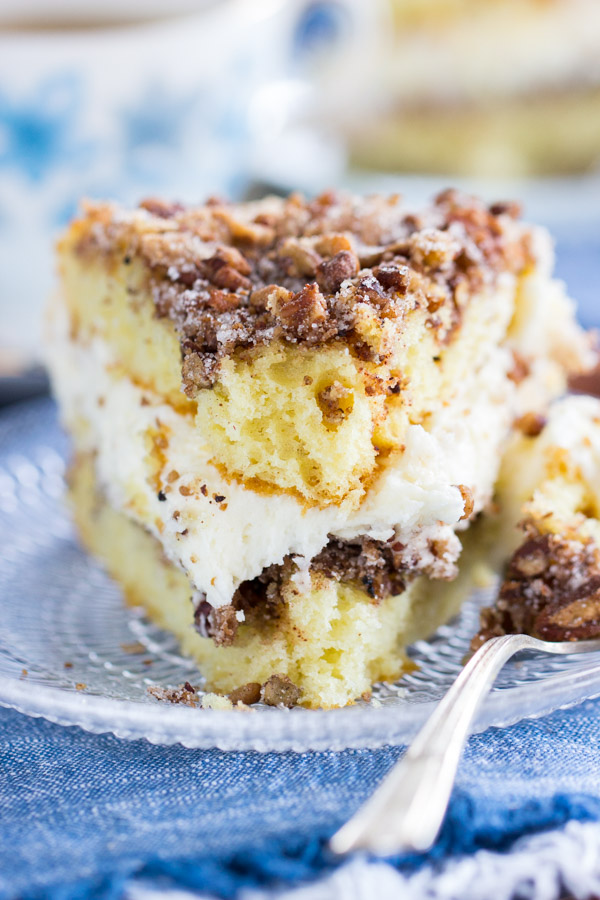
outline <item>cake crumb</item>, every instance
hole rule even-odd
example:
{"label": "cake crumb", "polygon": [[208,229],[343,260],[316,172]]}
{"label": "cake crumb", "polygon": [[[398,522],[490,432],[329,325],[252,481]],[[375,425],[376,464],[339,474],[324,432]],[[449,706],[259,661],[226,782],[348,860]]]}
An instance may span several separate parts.
{"label": "cake crumb", "polygon": [[139,641],[133,642],[120,644],[122,650],[129,654],[142,654],[147,652],[147,648]]}
{"label": "cake crumb", "polygon": [[301,695],[301,691],[291,680],[287,675],[274,674],[263,684],[261,695],[264,702],[270,706],[276,706],[282,708],[291,708],[298,704]]}
{"label": "cake crumb", "polygon": [[234,706],[240,703],[244,705],[249,706],[259,702],[261,698],[261,685],[256,682],[250,682],[235,689],[228,694],[229,699]]}
{"label": "cake crumb", "polygon": [[197,707],[199,700],[196,689],[187,680],[184,684],[174,688],[167,688],[157,685],[153,685],[147,688],[147,692],[156,699],[165,702],[187,705],[193,707]]}
{"label": "cake crumb", "polygon": [[202,709],[223,710],[229,710],[233,709],[233,703],[229,697],[213,693],[208,693],[202,696],[201,705]]}
{"label": "cake crumb", "polygon": [[461,494],[464,503],[463,514],[460,521],[468,519],[472,515],[474,507],[474,497],[472,489],[462,483],[457,486]]}

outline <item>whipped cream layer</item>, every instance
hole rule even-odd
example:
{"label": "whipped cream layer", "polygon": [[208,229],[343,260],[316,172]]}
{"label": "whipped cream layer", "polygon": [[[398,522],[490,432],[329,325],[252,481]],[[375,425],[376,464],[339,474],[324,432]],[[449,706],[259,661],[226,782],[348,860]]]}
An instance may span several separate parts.
{"label": "whipped cream layer", "polygon": [[[461,547],[454,531],[463,517],[465,505],[459,485],[466,486],[473,494],[475,512],[490,499],[497,471],[501,446],[510,426],[513,386],[505,377],[511,358],[504,348],[491,348],[486,364],[475,373],[452,404],[439,409],[428,432],[420,424],[407,427],[405,449],[385,467],[357,509],[346,503],[324,508],[307,508],[292,495],[257,492],[225,478],[210,461],[210,451],[197,424],[148,391],[138,386],[115,369],[107,344],[98,339],[84,345],[69,340],[67,322],[56,316],[49,365],[65,424],[74,432],[78,450],[95,454],[98,480],[113,507],[130,515],[158,538],[168,558],[181,567],[213,606],[227,605],[241,582],[257,577],[267,566],[281,563],[288,554],[296,556],[301,571],[327,543],[330,535],[347,540],[364,534],[381,541],[394,537],[406,546],[405,555],[415,567],[431,565],[429,543],[433,539],[446,549],[431,574],[451,576]],[[149,434],[157,429],[168,436],[168,445],[161,450],[160,472],[153,471],[149,453]],[[166,486],[159,493],[157,483]]]}
{"label": "whipped cream layer", "polygon": [[519,449],[523,462],[523,471],[519,477],[529,482],[526,490],[532,493],[536,485],[556,467],[557,450],[562,451],[561,456],[570,467],[575,467],[600,508],[600,399],[589,396],[568,396],[551,404],[546,423],[541,433],[527,450]]}

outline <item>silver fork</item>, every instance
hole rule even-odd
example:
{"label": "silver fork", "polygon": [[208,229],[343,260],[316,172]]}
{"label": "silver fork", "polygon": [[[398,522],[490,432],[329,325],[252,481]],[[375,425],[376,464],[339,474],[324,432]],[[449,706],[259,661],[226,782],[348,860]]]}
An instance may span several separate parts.
{"label": "silver fork", "polygon": [[382,856],[405,852],[425,852],[431,847],[437,836],[444,818],[459,762],[477,710],[504,664],[519,651],[531,650],[557,654],[578,654],[600,649],[600,639],[575,642],[546,642],[526,635],[514,634],[489,639],[472,657],[415,738],[404,756],[392,769],[375,792],[357,812],[331,839],[330,847],[337,855],[360,849]]}

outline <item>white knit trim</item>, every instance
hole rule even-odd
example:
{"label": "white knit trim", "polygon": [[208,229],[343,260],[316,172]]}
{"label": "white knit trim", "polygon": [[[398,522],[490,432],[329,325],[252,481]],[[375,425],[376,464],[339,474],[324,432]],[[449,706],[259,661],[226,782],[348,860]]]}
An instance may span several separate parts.
{"label": "white knit trim", "polygon": [[[438,867],[429,866],[411,875],[403,875],[386,862],[369,862],[363,858],[354,859],[327,877],[304,887],[281,891],[244,890],[238,900],[374,900],[491,900],[512,900],[517,894],[530,900],[558,900],[565,892],[577,900],[586,900],[591,896],[600,894],[600,824],[572,821],[562,830],[543,833],[517,841],[509,853],[498,853],[482,850],[470,856],[447,862]],[[180,890],[166,890],[153,883],[131,881],[124,895],[129,900],[204,900],[212,900],[206,895]]]}
{"label": "white knit trim", "polygon": [[592,895],[600,895],[600,824],[572,822],[560,831],[547,832],[519,840],[507,854],[481,850],[471,856],[443,863],[440,868],[428,867],[406,877],[387,863],[370,863],[363,859],[356,859],[316,884],[275,894],[251,891],[243,892],[239,900],[321,900],[438,900],[509,900],[518,895],[529,900],[557,900],[566,892],[578,900],[586,900]]}

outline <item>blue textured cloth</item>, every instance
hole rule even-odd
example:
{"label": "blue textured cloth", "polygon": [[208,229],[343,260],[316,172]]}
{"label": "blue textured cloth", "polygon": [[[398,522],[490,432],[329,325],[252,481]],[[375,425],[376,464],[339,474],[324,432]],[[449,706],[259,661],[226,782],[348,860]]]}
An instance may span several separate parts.
{"label": "blue textured cloth", "polygon": [[579,319],[586,328],[600,327],[600,216],[599,221],[583,230],[579,229],[553,227],[553,235],[556,240],[556,275],[567,283],[569,295],[576,299]]}
{"label": "blue textured cloth", "polygon": [[[125,879],[133,874],[164,878],[166,883],[198,888],[231,898],[240,887],[294,883],[317,876],[339,864],[326,853],[325,840],[365,799],[403,751],[394,749],[297,754],[230,753],[155,746],[141,740],[133,743],[33,720],[9,710],[0,710],[0,898],[118,898]],[[493,729],[470,739],[442,834],[427,859],[436,860],[482,848],[507,849],[518,836],[558,826],[570,819],[600,821],[600,700],[503,730]],[[394,861],[403,871],[418,868],[426,859],[405,857]]]}

